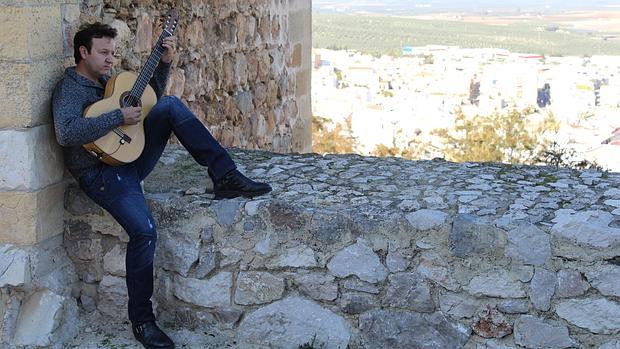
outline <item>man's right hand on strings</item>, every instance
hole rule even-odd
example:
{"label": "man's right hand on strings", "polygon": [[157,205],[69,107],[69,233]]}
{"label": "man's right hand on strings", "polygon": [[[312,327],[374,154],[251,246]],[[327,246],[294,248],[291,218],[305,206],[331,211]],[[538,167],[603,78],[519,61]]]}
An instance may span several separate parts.
{"label": "man's right hand on strings", "polygon": [[122,125],[134,125],[140,122],[141,118],[141,112],[142,108],[140,107],[126,107],[120,109],[123,115],[124,119],[124,124]]}

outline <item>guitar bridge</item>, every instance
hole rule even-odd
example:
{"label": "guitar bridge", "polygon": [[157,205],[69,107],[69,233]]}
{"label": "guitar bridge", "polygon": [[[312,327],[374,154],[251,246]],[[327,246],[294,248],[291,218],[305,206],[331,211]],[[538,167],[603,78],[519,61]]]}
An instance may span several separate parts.
{"label": "guitar bridge", "polygon": [[132,139],[127,134],[123,134],[119,140],[120,144],[127,144],[131,143]]}

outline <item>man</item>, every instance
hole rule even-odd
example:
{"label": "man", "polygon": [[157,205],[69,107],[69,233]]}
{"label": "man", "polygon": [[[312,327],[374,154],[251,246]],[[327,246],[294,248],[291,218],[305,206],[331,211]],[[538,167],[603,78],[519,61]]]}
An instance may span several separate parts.
{"label": "man", "polygon": [[172,60],[175,53],[176,37],[167,37],[163,42],[164,53],[150,83],[157,95],[158,101],[144,121],[145,147],[139,158],[133,162],[122,166],[107,166],[81,146],[92,142],[119,126],[137,124],[140,120],[141,107],[125,107],[91,118],[82,117],[84,109],[103,97],[105,87],[114,59],[116,30],[107,25],[95,23],[82,26],[74,38],[74,55],[76,66],[68,68],[54,90],[52,101],[54,124],[58,142],[63,146],[65,164],[86,194],[114,217],[129,235],[126,257],[126,280],[129,298],[128,311],[134,335],[146,348],[174,348],[174,344],[166,334],[157,327],[150,298],[153,292],[153,259],[157,237],[154,220],[146,204],[140,182],[152,171],[163,151],[172,131],[199,164],[208,167],[208,174],[214,182],[215,199],[241,196],[251,197],[267,193],[272,190],[268,184],[254,182],[240,173],[226,150],[216,141],[205,127],[180,100],[174,97],[162,97]]}

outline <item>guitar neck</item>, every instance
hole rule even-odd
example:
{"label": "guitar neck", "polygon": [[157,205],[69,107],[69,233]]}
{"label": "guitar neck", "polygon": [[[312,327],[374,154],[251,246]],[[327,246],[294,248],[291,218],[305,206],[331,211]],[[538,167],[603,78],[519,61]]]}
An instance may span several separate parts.
{"label": "guitar neck", "polygon": [[156,68],[160,61],[162,55],[164,51],[162,44],[164,39],[172,35],[173,34],[165,29],[161,34],[157,42],[154,46],[151,53],[144,66],[141,70],[135,83],[130,92],[130,96],[140,100],[145,89],[153,75]]}

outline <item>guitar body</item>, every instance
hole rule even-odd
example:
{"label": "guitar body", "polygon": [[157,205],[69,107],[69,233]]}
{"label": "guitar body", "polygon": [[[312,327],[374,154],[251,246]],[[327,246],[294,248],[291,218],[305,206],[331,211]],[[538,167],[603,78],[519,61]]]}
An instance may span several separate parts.
{"label": "guitar body", "polygon": [[[138,124],[132,125],[120,126],[111,132],[91,143],[84,145],[87,150],[95,155],[108,165],[116,166],[125,164],[136,160],[140,155],[144,149],[145,139],[143,122],[150,111],[157,102],[157,98],[155,92],[151,86],[147,85],[142,96],[137,104],[142,107],[141,116],[141,120]],[[105,89],[104,98],[88,107],[84,113],[84,117],[95,117],[122,107],[122,102],[132,88],[137,79],[137,75],[130,72],[123,72],[112,77],[108,82]]]}

